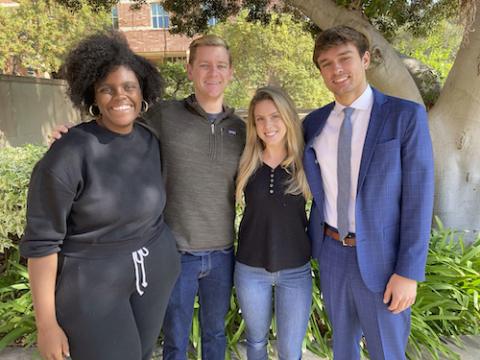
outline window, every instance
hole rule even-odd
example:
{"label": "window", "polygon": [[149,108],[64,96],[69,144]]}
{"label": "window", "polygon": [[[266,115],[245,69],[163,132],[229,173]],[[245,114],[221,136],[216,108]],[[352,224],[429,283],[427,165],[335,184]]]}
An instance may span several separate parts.
{"label": "window", "polygon": [[118,15],[118,9],[117,7],[113,7],[111,11],[112,25],[113,29],[117,29],[119,28]]}
{"label": "window", "polygon": [[218,19],[214,17],[210,18],[208,21],[208,25],[210,26],[214,26],[218,23]]}
{"label": "window", "polygon": [[186,55],[168,55],[164,57],[163,62],[166,63],[181,63],[185,64],[187,62],[187,58]]}
{"label": "window", "polygon": [[156,29],[167,28],[169,28],[169,17],[168,13],[164,10],[160,3],[152,3],[151,6],[152,23],[152,27]]}

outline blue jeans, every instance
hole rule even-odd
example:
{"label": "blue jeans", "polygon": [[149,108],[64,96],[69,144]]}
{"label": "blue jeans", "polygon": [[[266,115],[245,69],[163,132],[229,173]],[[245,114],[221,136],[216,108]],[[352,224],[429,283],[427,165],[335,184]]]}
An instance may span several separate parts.
{"label": "blue jeans", "polygon": [[262,268],[252,267],[236,262],[234,279],[237,296],[243,317],[246,323],[247,349],[247,356],[249,360],[268,359],[267,346],[269,330],[272,318],[272,295],[274,298],[274,302],[277,331],[277,346],[279,359],[297,360],[301,358],[302,344],[308,323],[312,296],[312,276],[309,262],[300,267],[273,272],[269,272]]}
{"label": "blue jeans", "polygon": [[202,360],[224,360],[226,348],[225,323],[225,316],[229,309],[233,276],[234,258],[233,248],[223,251],[211,251],[194,254],[183,253],[181,257],[181,272],[171,295],[165,316],[163,329],[164,337],[163,360],[186,360],[193,314],[195,297],[198,293],[200,306],[199,314],[201,337]]}

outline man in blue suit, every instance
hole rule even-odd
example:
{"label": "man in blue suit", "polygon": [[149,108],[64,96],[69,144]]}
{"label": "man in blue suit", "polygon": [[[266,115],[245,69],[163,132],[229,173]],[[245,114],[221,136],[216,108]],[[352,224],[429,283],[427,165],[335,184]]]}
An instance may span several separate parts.
{"label": "man in blue suit", "polygon": [[385,95],[368,85],[365,73],[370,61],[369,43],[364,35],[349,27],[339,26],[322,32],[316,40],[313,59],[328,89],[334,94],[335,102],[312,112],[304,121],[305,141],[304,166],[313,196],[309,227],[314,257],[319,261],[321,286],[327,312],[333,327],[333,349],[335,359],[359,359],[359,344],[362,334],[366,340],[366,345],[372,359],[403,359],[410,329],[410,306],[415,302],[417,281],[423,281],[432,218],[434,181],[432,148],[425,109],[419,104]]}

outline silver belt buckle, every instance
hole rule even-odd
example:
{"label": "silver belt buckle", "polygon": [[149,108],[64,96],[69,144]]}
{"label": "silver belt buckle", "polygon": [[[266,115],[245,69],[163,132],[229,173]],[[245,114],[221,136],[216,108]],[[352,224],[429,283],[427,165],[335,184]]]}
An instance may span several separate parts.
{"label": "silver belt buckle", "polygon": [[348,247],[353,247],[353,245],[350,245],[346,243],[346,239],[351,238],[350,234],[347,234],[341,241],[343,246]]}

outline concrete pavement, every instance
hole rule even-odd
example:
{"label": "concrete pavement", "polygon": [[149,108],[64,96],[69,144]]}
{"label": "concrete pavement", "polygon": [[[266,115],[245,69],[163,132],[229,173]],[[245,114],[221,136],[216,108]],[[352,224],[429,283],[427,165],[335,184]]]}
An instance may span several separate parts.
{"label": "concrete pavement", "polygon": [[[451,342],[447,341],[449,347],[459,355],[461,360],[480,360],[480,336],[463,336],[462,339],[464,347],[460,348]],[[27,349],[10,347],[0,352],[0,360],[38,360],[40,359],[33,349]],[[325,360],[307,351],[303,355],[303,360]],[[241,343],[239,347],[241,358],[240,360],[246,359],[245,346]],[[161,359],[161,352],[159,348],[156,352],[153,359]],[[441,357],[442,360],[450,360],[449,358]],[[277,358],[274,354],[271,359],[275,359]],[[426,355],[425,359],[418,359],[421,360],[425,360],[429,358]]]}

